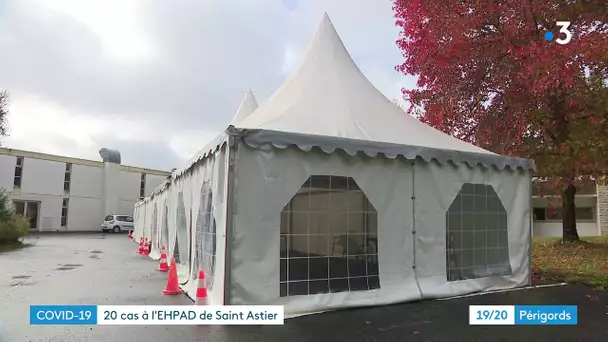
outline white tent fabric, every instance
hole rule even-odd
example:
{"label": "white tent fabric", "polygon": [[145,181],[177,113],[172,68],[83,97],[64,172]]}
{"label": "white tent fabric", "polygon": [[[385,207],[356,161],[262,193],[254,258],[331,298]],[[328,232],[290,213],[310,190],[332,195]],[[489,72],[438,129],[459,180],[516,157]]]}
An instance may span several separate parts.
{"label": "white tent fabric", "polygon": [[[399,159],[369,158],[362,156],[346,156],[340,153],[329,155],[319,151],[306,152],[296,149],[261,151],[241,145],[238,156],[238,187],[234,230],[231,304],[285,304],[286,315],[290,317],[339,308],[386,304],[414,300],[461,295],[474,292],[525,286],[530,282],[530,174],[524,171],[475,169],[415,161],[410,164]],[[346,212],[342,222],[331,216],[343,214],[332,212],[348,199],[333,201],[335,191],[320,192],[328,198],[329,206],[325,206],[310,193],[308,199],[310,207],[302,205],[295,211],[282,210],[285,204],[307,195],[298,191],[309,177],[351,176],[375,209],[378,240],[376,250],[364,257],[378,259],[373,268],[378,268],[379,288],[367,291],[341,291],[333,294],[333,282],[345,279],[375,279],[370,273],[360,272],[361,278],[332,275],[333,264],[329,264],[329,292],[279,297],[280,291],[291,291],[291,284],[310,286],[327,281],[317,275],[302,276],[296,275],[297,281],[288,280],[289,288],[281,289],[282,272],[291,275],[291,263],[299,259],[279,258],[279,246],[290,245],[298,236],[281,234],[286,216],[291,216],[301,231],[320,230],[318,221],[329,222],[332,233],[335,226],[348,234],[354,227],[352,221],[358,212]],[[498,220],[499,213],[480,210],[450,212],[453,205],[460,205],[457,195],[464,187],[490,184],[504,208],[504,231],[492,225],[484,226],[476,232],[475,219]],[[446,264],[448,223],[452,216],[458,218],[456,253],[467,259],[468,266],[456,271],[464,271],[463,279],[448,281],[446,272],[451,271]],[[316,252],[308,260],[311,266],[313,260],[342,258],[347,254],[349,267],[357,256],[352,253],[342,251]],[[339,234],[328,234],[330,241],[326,242],[321,234],[310,232],[308,237],[310,249],[324,244],[332,245]],[[487,243],[488,237],[508,233],[508,241]],[[499,251],[509,251],[504,260],[487,254]],[[486,260],[475,263],[474,258],[477,253]],[[467,244],[471,241],[480,241],[477,249]],[[509,271],[495,270],[491,267],[510,267]],[[491,197],[480,195],[484,203]],[[319,219],[320,215],[329,215],[328,219]],[[466,194],[470,199],[478,196]],[[299,293],[306,290],[294,288]]]}
{"label": "white tent fabric", "polygon": [[352,59],[326,13],[314,38],[309,45],[300,66],[271,97],[250,115],[235,126],[239,128],[260,129],[320,135],[434,148],[446,150],[455,150],[488,154],[492,153],[438,131],[412,117],[396,106],[374,87],[362,73]]}
{"label": "white tent fabric", "polygon": [[258,108],[258,104],[253,93],[251,89],[249,89],[246,94],[241,103],[236,113],[231,122],[231,125],[236,125],[254,111]]}
{"label": "white tent fabric", "polygon": [[288,317],[348,307],[384,304],[523,286],[530,283],[531,171],[535,169],[534,161],[497,155],[439,132],[407,115],[378,92],[361,73],[348,54],[329,19],[325,16],[301,66],[269,100],[234,126],[221,133],[149,196],[135,205],[135,239],[154,236],[153,246],[167,245],[169,258],[178,256],[178,275],[183,288],[192,297],[196,289],[196,276],[199,269],[205,270],[211,304],[282,304]]}

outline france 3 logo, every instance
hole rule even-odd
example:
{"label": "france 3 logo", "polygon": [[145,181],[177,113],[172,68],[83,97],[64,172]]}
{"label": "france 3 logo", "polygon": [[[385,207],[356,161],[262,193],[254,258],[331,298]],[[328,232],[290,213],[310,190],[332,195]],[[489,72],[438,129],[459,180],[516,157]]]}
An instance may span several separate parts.
{"label": "france 3 logo", "polygon": [[[557,21],[555,26],[561,27],[559,31],[559,33],[564,35],[566,37],[562,38],[561,36],[556,39],[555,41],[559,44],[563,45],[567,44],[571,41],[572,37],[572,33],[568,30],[569,26],[570,28],[571,22],[567,21]],[[554,33],[550,31],[547,31],[544,36],[547,41],[552,41],[555,37]]]}

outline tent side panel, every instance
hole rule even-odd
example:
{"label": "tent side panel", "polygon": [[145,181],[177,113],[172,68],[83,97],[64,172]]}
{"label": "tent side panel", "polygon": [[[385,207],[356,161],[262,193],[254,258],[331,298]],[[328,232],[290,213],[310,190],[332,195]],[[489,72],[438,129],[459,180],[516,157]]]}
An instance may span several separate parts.
{"label": "tent side panel", "polygon": [[146,224],[147,224],[146,219],[146,213],[149,203],[147,202],[140,202],[140,205],[134,208],[134,215],[135,227],[133,233],[133,240],[135,243],[139,243],[141,237],[145,238]]}
{"label": "tent side panel", "polygon": [[163,192],[152,199],[153,220],[151,230],[151,239],[152,249],[150,257],[155,260],[159,260],[161,255],[163,244],[166,248],[166,244],[163,240],[163,226],[165,222],[165,218],[166,192]]}
{"label": "tent side panel", "polygon": [[172,198],[169,209],[170,237],[168,249],[168,256],[170,259],[175,258],[177,266],[177,271],[180,284],[185,284],[188,280],[189,276],[188,241],[188,218],[187,213],[189,208],[186,207],[186,198],[188,195],[188,191],[192,174],[188,173],[179,179],[174,181],[171,187],[171,196]]}
{"label": "tent side panel", "polygon": [[225,267],[224,263],[225,247],[225,187],[227,160],[225,146],[194,166],[183,178],[183,193],[189,193],[190,199],[185,201],[186,213],[192,212],[191,223],[189,221],[189,240],[188,244],[189,258],[187,280],[183,287],[184,291],[192,298],[194,298],[198,284],[199,271],[204,271],[209,305],[223,305]]}
{"label": "tent side panel", "polygon": [[417,161],[414,174],[415,182],[416,272],[420,287],[424,298],[446,297],[484,291],[513,288],[528,285],[530,273],[530,204],[531,176],[529,172],[521,170],[475,168]]}
{"label": "tent side panel", "polygon": [[155,201],[151,200],[146,201],[146,202],[145,221],[143,232],[142,235],[143,233],[144,240],[148,239],[148,243],[150,243],[152,229],[154,225],[154,217],[153,219],[154,211],[154,202]]}
{"label": "tent side panel", "polygon": [[[132,231],[133,236],[137,236],[138,234],[138,232],[141,228],[141,223],[139,217],[142,206],[141,204],[135,204],[133,212],[134,224],[133,233]],[[133,241],[136,241],[136,239],[133,239]]]}
{"label": "tent side panel", "polygon": [[167,239],[167,247],[166,245],[168,260],[169,264],[171,264],[174,254],[175,250],[175,243],[177,234],[176,231],[177,227],[176,223],[177,207],[177,201],[178,189],[177,182],[173,181],[171,185],[167,190],[167,201],[166,205],[167,213],[167,230],[168,234]]}
{"label": "tent side panel", "polygon": [[[315,150],[304,152],[297,148],[278,149],[274,148],[253,149],[241,143],[238,152],[235,194],[233,258],[231,304],[237,305],[258,304],[284,305],[287,317],[340,308],[384,304],[419,299],[420,293],[414,280],[412,238],[412,168],[410,162],[400,159],[373,158],[336,153],[328,154]],[[314,185],[317,181],[326,183]]]}

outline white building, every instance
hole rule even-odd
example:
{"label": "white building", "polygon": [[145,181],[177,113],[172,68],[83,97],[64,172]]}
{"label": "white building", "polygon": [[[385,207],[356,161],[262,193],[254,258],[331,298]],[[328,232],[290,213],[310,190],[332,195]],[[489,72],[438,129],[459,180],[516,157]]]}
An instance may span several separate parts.
{"label": "white building", "polygon": [[17,212],[30,218],[30,229],[37,231],[84,231],[99,230],[103,218],[109,214],[133,214],[134,203],[148,194],[169,176],[169,172],[133,167],[120,164],[120,153],[105,149],[100,151],[103,161],[88,160],[6,148],[0,148],[0,188],[8,192]]}
{"label": "white building", "polygon": [[[600,182],[578,189],[575,198],[577,229],[579,236],[608,236],[608,185],[605,185]],[[561,207],[553,208],[549,208],[550,197],[543,197],[535,195],[532,200],[534,213],[533,235],[537,237],[562,237],[562,212]]]}

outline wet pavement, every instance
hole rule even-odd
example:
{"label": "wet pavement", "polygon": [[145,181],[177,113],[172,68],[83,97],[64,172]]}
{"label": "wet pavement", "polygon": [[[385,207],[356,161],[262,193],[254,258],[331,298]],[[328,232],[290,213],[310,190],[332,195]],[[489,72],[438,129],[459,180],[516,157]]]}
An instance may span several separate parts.
{"label": "wet pavement", "polygon": [[[142,305],[150,304],[191,305],[192,301],[184,296],[164,296],[160,294],[166,283],[166,273],[156,272],[157,262],[135,254],[136,246],[123,234],[98,234],[37,235],[28,240],[35,245],[19,251],[0,254],[0,264],[4,271],[0,279],[0,341],[64,341],[119,341],[124,342],[141,341],[323,341],[482,340],[554,340],[559,339],[608,340],[608,292],[595,291],[579,285],[514,291],[442,301],[429,301],[372,308],[347,310],[287,320],[285,326],[147,326],[29,326],[29,305],[41,304]],[[521,305],[529,304],[578,305],[578,326],[468,326],[468,306],[484,304]]]}

